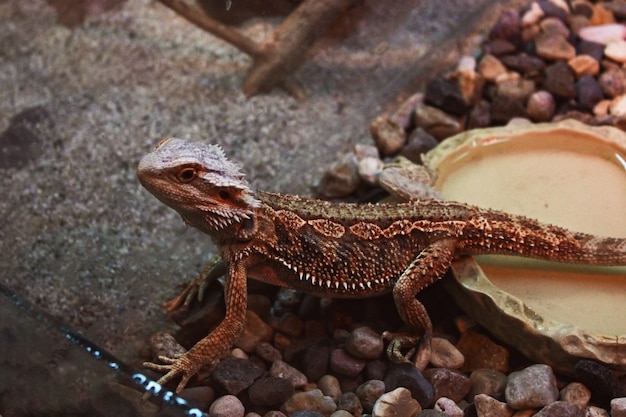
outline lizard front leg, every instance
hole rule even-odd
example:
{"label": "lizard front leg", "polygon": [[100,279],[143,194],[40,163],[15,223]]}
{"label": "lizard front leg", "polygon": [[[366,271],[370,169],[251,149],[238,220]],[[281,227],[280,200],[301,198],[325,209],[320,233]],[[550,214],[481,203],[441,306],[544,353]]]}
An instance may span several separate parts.
{"label": "lizard front leg", "polygon": [[[418,348],[415,364],[421,370],[425,369],[430,360],[432,333],[432,324],[424,305],[415,298],[417,293],[440,278],[449,268],[452,262],[456,243],[455,239],[443,239],[432,243],[423,250],[409,265],[400,276],[393,289],[393,297],[400,317],[413,328],[424,333]],[[406,362],[407,360],[399,350],[409,343],[414,344],[416,338],[408,337],[400,337],[396,336],[388,346],[388,356],[396,362]]]}
{"label": "lizard front leg", "polygon": [[158,364],[146,361],[143,365],[148,368],[160,372],[167,372],[156,382],[164,384],[180,375],[181,379],[176,389],[177,394],[181,392],[192,376],[196,374],[203,365],[214,365],[218,360],[226,355],[241,332],[243,328],[247,306],[247,279],[245,266],[239,262],[229,265],[227,278],[225,286],[225,296],[226,312],[224,320],[208,335],[195,344],[191,349],[181,356],[174,358],[160,356],[159,360],[166,364]]}

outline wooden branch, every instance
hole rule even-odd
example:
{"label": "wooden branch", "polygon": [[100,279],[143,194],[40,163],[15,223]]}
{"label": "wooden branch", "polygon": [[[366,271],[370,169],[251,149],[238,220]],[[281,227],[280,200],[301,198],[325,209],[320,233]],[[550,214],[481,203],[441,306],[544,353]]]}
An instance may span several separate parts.
{"label": "wooden branch", "polygon": [[302,64],[304,55],[317,38],[324,33],[330,24],[344,11],[359,0],[304,0],[261,45],[262,51],[260,55],[254,59],[254,64],[243,85],[243,91],[248,96],[267,91],[283,80]]}
{"label": "wooden branch", "polygon": [[230,27],[215,20],[206,14],[204,10],[186,0],[157,0],[192,23],[231,44],[253,58],[253,65],[243,84],[243,92],[249,96],[266,92],[275,86],[280,86],[296,97],[303,98],[304,92],[290,76],[302,63],[306,51],[339,15],[359,0],[304,0],[261,45],[248,38]]}
{"label": "wooden branch", "polygon": [[257,43],[228,26],[213,19],[209,16],[199,7],[184,0],[158,0],[163,4],[171,9],[189,21],[202,29],[231,44],[238,49],[254,58],[261,54],[261,46]]}

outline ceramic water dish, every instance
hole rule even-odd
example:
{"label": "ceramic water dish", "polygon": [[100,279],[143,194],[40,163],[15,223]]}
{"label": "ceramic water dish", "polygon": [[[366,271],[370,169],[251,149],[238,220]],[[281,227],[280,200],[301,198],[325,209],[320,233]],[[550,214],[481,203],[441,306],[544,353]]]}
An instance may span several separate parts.
{"label": "ceramic water dish", "polygon": [[[549,124],[515,124],[504,127],[468,131],[448,139],[426,155],[425,164],[438,173],[437,187],[445,198],[524,215],[574,230],[606,236],[626,238],[626,133],[612,127],[591,127],[572,120]],[[448,287],[456,301],[475,319],[501,340],[514,346],[535,361],[549,364],[562,371],[570,372],[576,361],[582,358],[598,360],[615,369],[626,370],[626,267],[595,267],[566,265],[508,257],[484,256],[455,262],[452,269],[456,280],[449,282]]]}

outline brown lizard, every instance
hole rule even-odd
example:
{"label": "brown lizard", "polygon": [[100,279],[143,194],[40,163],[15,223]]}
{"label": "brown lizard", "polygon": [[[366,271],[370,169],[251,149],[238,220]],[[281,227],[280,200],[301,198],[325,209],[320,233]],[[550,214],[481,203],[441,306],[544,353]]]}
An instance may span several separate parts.
{"label": "brown lizard", "polygon": [[322,297],[353,298],[369,297],[392,291],[400,317],[418,332],[423,332],[420,351],[427,363],[432,330],[430,319],[424,307],[415,297],[418,292],[440,278],[449,268],[455,256],[481,254],[510,254],[561,262],[597,265],[626,265],[626,239],[599,237],[541,223],[535,220],[455,202],[437,201],[417,201],[393,204],[362,204],[336,203],[253,190],[249,187],[239,167],[226,158],[220,147],[176,139],[165,139],[150,153],[141,159],[138,168],[138,177],[141,183],[162,202],[176,210],[186,223],[210,235],[219,248],[221,257],[227,268],[225,291],[226,316],[217,327],[182,356],[175,358],[159,357],[164,364],[146,363],[148,368],[167,373],[157,382],[164,383],[180,376],[177,392],[181,391],[195,373],[204,365],[212,365],[227,353],[242,329],[247,306],[246,279],[252,278],[268,283],[295,289]]}

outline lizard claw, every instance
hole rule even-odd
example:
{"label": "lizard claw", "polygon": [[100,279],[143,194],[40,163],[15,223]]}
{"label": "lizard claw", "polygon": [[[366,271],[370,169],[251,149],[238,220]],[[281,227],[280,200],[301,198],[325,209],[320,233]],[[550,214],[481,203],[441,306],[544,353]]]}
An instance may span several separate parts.
{"label": "lizard claw", "polygon": [[[192,376],[196,374],[201,367],[203,363],[198,363],[192,359],[186,354],[182,354],[173,358],[164,356],[159,356],[158,359],[165,364],[159,364],[151,362],[144,362],[143,366],[149,369],[159,372],[165,372],[167,373],[157,380],[158,384],[163,385],[179,376],[181,377],[180,382],[179,382],[175,391],[178,395],[182,391],[190,380]],[[148,396],[148,392],[143,397],[145,398]]]}

